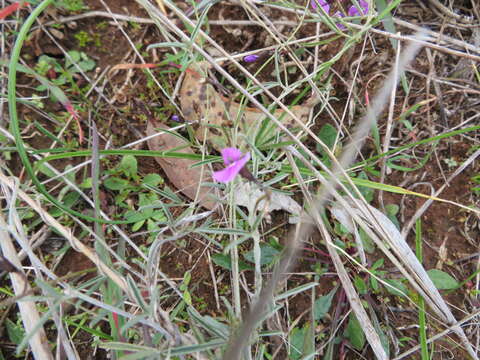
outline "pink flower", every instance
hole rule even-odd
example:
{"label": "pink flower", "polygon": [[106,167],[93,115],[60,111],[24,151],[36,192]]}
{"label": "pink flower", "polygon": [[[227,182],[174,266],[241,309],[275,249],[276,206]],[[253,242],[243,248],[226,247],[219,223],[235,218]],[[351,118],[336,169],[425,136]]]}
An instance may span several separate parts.
{"label": "pink flower", "polygon": [[216,181],[220,182],[227,183],[233,180],[237,174],[241,171],[250,158],[250,154],[246,153],[244,156],[239,149],[233,148],[226,148],[221,150],[221,154],[225,165],[226,165],[225,169],[219,171],[213,172],[213,177]]}
{"label": "pink flower", "polygon": [[319,4],[322,7],[325,12],[326,13],[328,14],[330,10],[330,5],[324,0],[311,0],[310,3],[311,7],[315,10],[317,10]]}
{"label": "pink flower", "polygon": [[[338,11],[332,16],[335,17],[342,18],[346,16],[342,13],[343,12]],[[340,22],[335,25],[341,30],[345,30],[348,28]]]}
{"label": "pink flower", "polygon": [[369,9],[369,5],[367,1],[363,0],[359,0],[358,3],[360,7],[360,9],[359,9],[354,5],[351,6],[348,10],[348,16],[351,17],[365,15],[367,14]]}

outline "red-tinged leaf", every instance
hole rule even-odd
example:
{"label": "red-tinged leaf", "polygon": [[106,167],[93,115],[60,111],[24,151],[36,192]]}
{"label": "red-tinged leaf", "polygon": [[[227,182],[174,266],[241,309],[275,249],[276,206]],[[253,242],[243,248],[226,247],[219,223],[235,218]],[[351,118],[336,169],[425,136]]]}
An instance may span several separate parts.
{"label": "red-tinged leaf", "polygon": [[62,104],[67,111],[75,120],[77,124],[78,129],[79,143],[82,144],[84,139],[84,135],[80,122],[80,118],[78,114],[73,107],[73,106],[68,100],[64,102],[62,102]]}
{"label": "red-tinged leaf", "polygon": [[4,19],[5,18],[22,7],[25,6],[30,5],[26,2],[16,2],[0,10],[0,20]]}
{"label": "red-tinged leaf", "polygon": [[48,79],[55,79],[57,78],[57,74],[54,68],[53,67],[48,70],[46,76],[47,74]]}
{"label": "red-tinged leaf", "polygon": [[182,67],[182,66],[173,62],[169,62],[169,66],[176,67],[174,68],[181,69]]}
{"label": "red-tinged leaf", "polygon": [[115,312],[112,313],[113,320],[115,324],[116,329],[118,330],[119,328],[119,321],[118,314]]}
{"label": "red-tinged leaf", "polygon": [[73,106],[68,100],[67,102],[63,102],[62,104],[67,111],[71,116],[77,120],[78,118],[79,120],[79,116],[78,114],[73,107]]}
{"label": "red-tinged leaf", "polygon": [[[189,67],[185,69],[185,72],[191,74],[196,78],[199,78],[200,76],[200,74],[196,71]],[[182,69],[182,66],[173,62],[169,62],[169,66],[170,66],[174,67],[178,69]]]}

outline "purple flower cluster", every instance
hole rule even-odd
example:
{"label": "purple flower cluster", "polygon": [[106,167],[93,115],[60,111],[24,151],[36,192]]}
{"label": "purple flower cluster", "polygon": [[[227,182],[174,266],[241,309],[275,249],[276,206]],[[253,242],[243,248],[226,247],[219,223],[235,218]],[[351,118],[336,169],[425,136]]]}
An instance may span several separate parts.
{"label": "purple flower cluster", "polygon": [[[369,3],[365,0],[358,0],[359,9],[356,5],[350,6],[347,11],[348,16],[351,17],[366,15],[369,10]],[[317,10],[321,7],[326,14],[329,14],[330,10],[330,4],[325,0],[310,0],[310,4],[313,10]],[[339,11],[332,15],[334,17],[345,17],[345,14]],[[345,31],[346,27],[342,24],[337,24],[338,28]]]}

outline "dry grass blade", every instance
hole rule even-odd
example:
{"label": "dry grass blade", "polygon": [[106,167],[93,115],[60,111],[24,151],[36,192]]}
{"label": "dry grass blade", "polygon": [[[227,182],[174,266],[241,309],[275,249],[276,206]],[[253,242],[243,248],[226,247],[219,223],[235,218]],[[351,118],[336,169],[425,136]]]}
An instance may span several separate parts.
{"label": "dry grass blade", "polygon": [[358,210],[358,215],[366,220],[370,227],[380,232],[380,237],[389,244],[391,249],[413,277],[415,283],[409,278],[410,282],[416,289],[420,290],[420,292],[432,306],[431,307],[439,318],[443,321],[450,325],[452,329],[459,337],[462,343],[473,358],[476,359],[476,355],[463,330],[460,326],[456,325],[457,321],[453,315],[450,309],[433,283],[426,271],[394,224],[381,212],[368,204],[362,204],[362,208],[357,208],[356,204],[350,203],[351,208]]}
{"label": "dry grass blade", "polygon": [[[48,346],[48,342],[43,327],[37,328],[37,324],[41,321],[35,302],[30,301],[19,301],[17,302],[24,326],[27,333],[35,331],[29,341],[32,352],[37,360],[53,360],[53,356]],[[22,265],[11,239],[7,231],[7,223],[0,213],[0,244],[2,252],[7,259],[16,267],[17,271],[9,273],[13,288],[16,296],[21,296],[22,294],[30,292],[31,288],[25,275],[22,270]]]}
{"label": "dry grass blade", "polygon": [[[381,340],[367,314],[362,304],[359,296],[354,287],[338,253],[338,249],[334,244],[328,231],[323,221],[319,215],[322,211],[321,207],[328,196],[333,196],[338,199],[342,196],[336,191],[331,181],[326,179],[312,167],[307,160],[298,152],[291,147],[290,151],[295,154],[295,158],[299,159],[316,174],[319,180],[329,192],[324,194],[322,198],[317,196],[316,199],[309,200],[309,207],[315,209],[311,216],[325,241],[328,250],[348,300],[364,332],[369,343],[378,359],[387,359],[388,357],[382,344]],[[311,226],[304,229],[303,238],[306,238],[312,230]],[[295,163],[291,161],[291,165],[295,170],[296,166]],[[303,194],[309,199],[308,192]],[[297,177],[300,177],[296,169]],[[333,176],[331,179],[335,179]]]}
{"label": "dry grass blade", "polygon": [[[45,223],[50,225],[69,241],[73,248],[82,253],[92,261],[98,268],[101,271],[123,290],[127,294],[129,294],[131,298],[133,298],[125,280],[101,261],[96,253],[92,249],[85,245],[78,239],[65,227],[61,224],[46,211],[26,193],[19,189],[17,191],[19,197],[41,216]],[[15,189],[15,182],[0,172],[0,182],[13,190]]]}

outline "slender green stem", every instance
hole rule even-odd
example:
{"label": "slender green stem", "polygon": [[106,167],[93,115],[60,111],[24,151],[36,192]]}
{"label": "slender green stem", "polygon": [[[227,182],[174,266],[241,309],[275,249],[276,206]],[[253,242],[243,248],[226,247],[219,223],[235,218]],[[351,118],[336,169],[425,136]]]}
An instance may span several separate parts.
{"label": "slender green stem", "polygon": [[[421,350],[421,356],[422,360],[430,360],[429,356],[427,340],[426,322],[425,309],[425,303],[424,298],[420,296],[418,303],[419,307],[419,331]],[[422,232],[421,219],[417,219],[416,224],[416,236],[415,240],[416,248],[416,255],[418,259],[422,264],[423,261],[422,242]]]}

